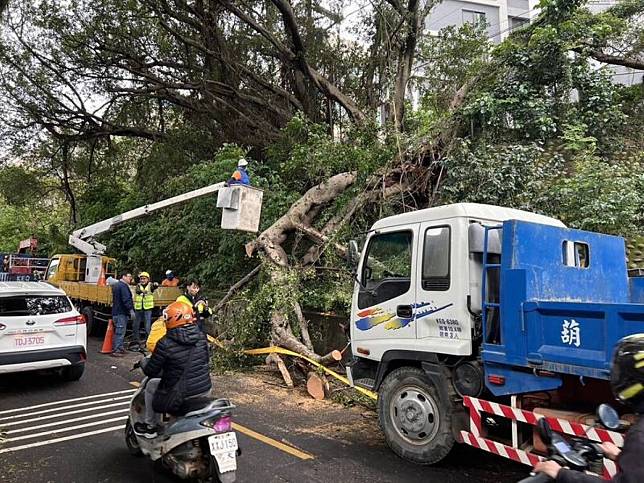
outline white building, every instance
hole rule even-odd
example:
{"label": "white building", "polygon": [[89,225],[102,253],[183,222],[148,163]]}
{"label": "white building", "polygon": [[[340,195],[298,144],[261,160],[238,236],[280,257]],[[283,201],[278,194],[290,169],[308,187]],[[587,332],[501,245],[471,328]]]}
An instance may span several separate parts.
{"label": "white building", "polygon": [[426,22],[428,30],[432,33],[436,33],[442,28],[453,25],[458,26],[468,23],[479,23],[486,25],[489,37],[493,42],[498,43],[507,37],[512,30],[529,21],[538,13],[537,4],[539,0],[474,0],[470,1],[452,0],[444,0],[433,8]]}
{"label": "white building", "polygon": [[[453,25],[458,26],[468,22],[473,23],[480,23],[486,26],[489,37],[494,43],[499,43],[507,37],[511,31],[534,18],[539,14],[538,0],[445,0],[434,7],[427,19],[426,26],[431,34],[435,34],[442,28]],[[629,85],[644,82],[644,71],[621,66],[609,66],[614,71],[613,82]],[[588,0],[587,5],[591,12],[600,12],[616,4],[618,0]],[[596,61],[593,65],[599,68],[604,65]]]}

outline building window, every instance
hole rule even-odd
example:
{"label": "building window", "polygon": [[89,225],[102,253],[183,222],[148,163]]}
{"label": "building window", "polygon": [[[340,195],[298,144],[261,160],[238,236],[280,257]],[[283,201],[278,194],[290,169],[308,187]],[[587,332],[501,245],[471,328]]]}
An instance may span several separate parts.
{"label": "building window", "polygon": [[469,23],[475,26],[480,26],[485,27],[487,23],[486,20],[486,15],[484,12],[480,12],[476,11],[463,9],[462,14],[463,23]]}
{"label": "building window", "polygon": [[523,26],[524,25],[529,23],[529,19],[518,17],[514,17],[510,16],[509,15],[508,20],[510,31],[513,31]]}

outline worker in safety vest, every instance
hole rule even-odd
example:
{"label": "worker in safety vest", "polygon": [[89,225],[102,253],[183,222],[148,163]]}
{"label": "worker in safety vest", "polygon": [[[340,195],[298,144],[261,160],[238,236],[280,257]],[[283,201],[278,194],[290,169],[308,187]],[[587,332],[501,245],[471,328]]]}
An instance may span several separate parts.
{"label": "worker in safety vest", "polygon": [[238,161],[237,168],[233,173],[231,177],[226,184],[229,186],[237,184],[246,185],[250,185],[250,179],[248,174],[246,170],[248,163],[243,157]]}
{"label": "worker in safety vest", "polygon": [[135,319],[133,325],[133,341],[140,345],[140,328],[143,323],[146,337],[150,334],[152,318],[152,311],[154,307],[154,301],[153,292],[158,286],[158,284],[150,282],[150,277],[148,272],[141,272],[139,275],[139,282],[136,286],[134,299]]}
{"label": "worker in safety vest", "polygon": [[201,284],[197,279],[192,279],[186,286],[186,290],[183,295],[179,296],[176,301],[187,303],[192,307],[195,314],[197,323],[200,329],[205,333],[205,319],[213,314],[212,310],[208,305],[208,300],[201,292]]}

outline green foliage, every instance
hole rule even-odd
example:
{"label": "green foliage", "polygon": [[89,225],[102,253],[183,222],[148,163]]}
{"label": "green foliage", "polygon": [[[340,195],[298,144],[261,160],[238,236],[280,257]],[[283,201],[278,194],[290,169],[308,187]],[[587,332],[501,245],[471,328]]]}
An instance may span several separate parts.
{"label": "green foliage", "polygon": [[541,196],[535,196],[535,200],[544,211],[560,219],[570,226],[582,229],[625,236],[640,234],[644,224],[644,158],[640,157],[626,160],[618,164],[611,164],[593,156],[583,156],[575,160],[568,175],[558,177]]}

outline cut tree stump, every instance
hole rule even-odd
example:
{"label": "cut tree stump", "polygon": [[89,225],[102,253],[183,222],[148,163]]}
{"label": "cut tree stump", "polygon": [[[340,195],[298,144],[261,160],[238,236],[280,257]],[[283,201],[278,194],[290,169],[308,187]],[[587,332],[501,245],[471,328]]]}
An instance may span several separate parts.
{"label": "cut tree stump", "polygon": [[307,379],[307,391],[314,399],[319,400],[324,400],[326,396],[329,392],[329,384],[325,377],[315,372],[309,372]]}

